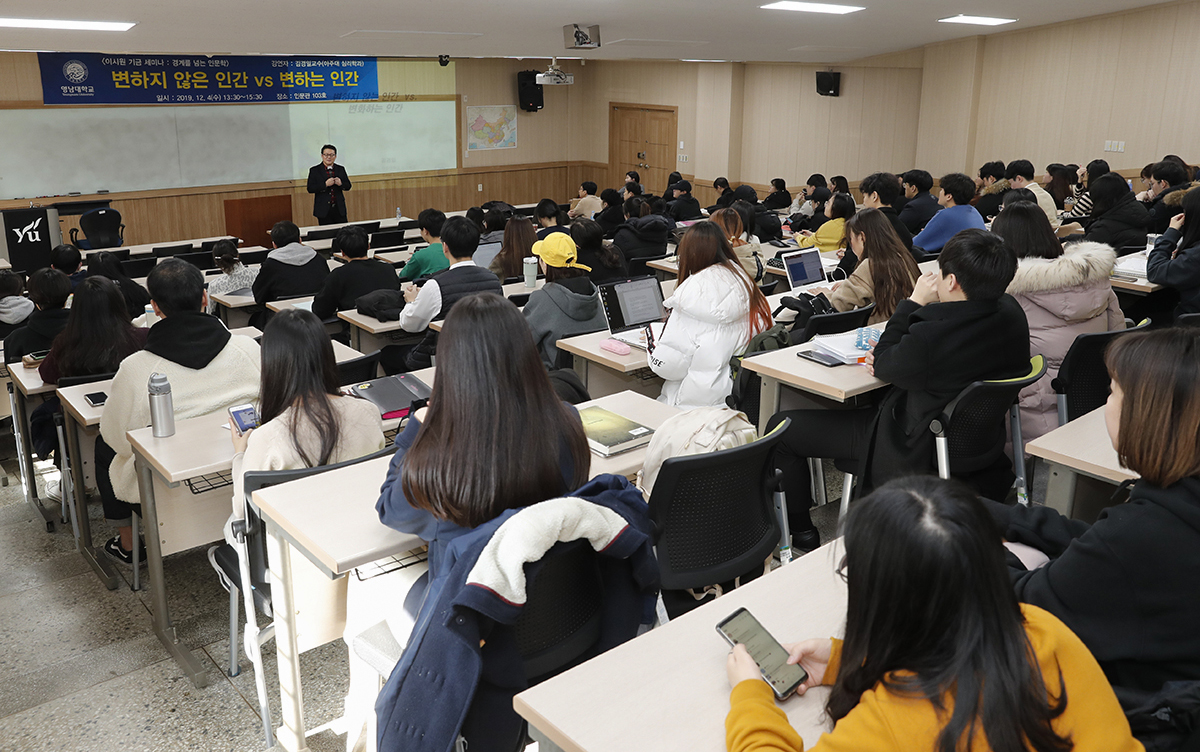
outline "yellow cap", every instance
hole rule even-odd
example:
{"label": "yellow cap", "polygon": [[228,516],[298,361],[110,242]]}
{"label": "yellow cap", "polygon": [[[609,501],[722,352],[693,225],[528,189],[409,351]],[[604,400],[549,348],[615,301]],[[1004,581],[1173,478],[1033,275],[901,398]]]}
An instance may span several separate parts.
{"label": "yellow cap", "polygon": [[539,257],[549,266],[560,268],[575,268],[590,272],[590,267],[577,263],[577,247],[570,235],[564,232],[551,232],[545,239],[535,242],[532,248],[533,255]]}

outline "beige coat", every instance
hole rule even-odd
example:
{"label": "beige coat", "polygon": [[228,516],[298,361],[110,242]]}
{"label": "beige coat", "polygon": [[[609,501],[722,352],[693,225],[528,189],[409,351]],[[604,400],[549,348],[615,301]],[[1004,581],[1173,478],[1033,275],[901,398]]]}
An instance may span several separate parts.
{"label": "beige coat", "polygon": [[[869,259],[864,259],[858,264],[853,273],[834,290],[830,297],[830,302],[834,309],[840,312],[853,310],[874,302],[874,283],[871,275]],[[890,313],[876,309],[868,321],[869,325],[887,321],[890,317]]]}

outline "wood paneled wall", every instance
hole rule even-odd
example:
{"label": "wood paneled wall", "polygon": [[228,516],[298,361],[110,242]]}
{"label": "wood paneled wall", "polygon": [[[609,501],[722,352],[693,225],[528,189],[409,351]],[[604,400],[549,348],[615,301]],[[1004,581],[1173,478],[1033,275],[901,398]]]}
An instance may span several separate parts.
{"label": "wood paneled wall", "polygon": [[976,171],[971,167],[976,135],[975,128],[984,44],[982,36],[927,46],[925,50],[920,103],[920,120],[914,164],[936,176],[966,170],[972,177]]}

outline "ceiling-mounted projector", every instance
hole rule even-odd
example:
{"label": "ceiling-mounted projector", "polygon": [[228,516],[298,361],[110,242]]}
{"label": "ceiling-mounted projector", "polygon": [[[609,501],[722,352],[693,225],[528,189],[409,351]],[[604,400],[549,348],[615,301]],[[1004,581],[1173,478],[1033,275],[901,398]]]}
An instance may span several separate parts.
{"label": "ceiling-mounted projector", "polygon": [[573,75],[563,72],[558,66],[555,57],[552,61],[546,72],[536,74],[536,83],[542,85],[569,85],[574,83],[574,79]]}

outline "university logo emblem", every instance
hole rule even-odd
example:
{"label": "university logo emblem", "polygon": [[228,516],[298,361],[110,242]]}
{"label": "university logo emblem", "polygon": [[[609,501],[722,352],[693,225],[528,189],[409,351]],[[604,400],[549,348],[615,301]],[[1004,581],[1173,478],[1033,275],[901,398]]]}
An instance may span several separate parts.
{"label": "university logo emblem", "polygon": [[73,59],[66,62],[63,67],[63,73],[65,78],[70,82],[74,84],[81,84],[87,79],[89,72],[87,66],[81,61]]}

